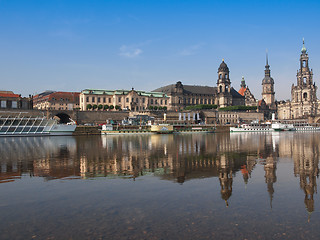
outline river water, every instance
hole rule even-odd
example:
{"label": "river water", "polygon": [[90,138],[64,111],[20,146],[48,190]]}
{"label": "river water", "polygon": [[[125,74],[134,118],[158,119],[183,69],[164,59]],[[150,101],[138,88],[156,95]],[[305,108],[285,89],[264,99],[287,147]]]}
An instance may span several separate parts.
{"label": "river water", "polygon": [[295,133],[243,133],[207,134],[203,133],[189,134],[119,136],[59,137],[26,137],[0,138],[0,239],[320,239],[320,200],[317,191],[319,168],[320,133]]}

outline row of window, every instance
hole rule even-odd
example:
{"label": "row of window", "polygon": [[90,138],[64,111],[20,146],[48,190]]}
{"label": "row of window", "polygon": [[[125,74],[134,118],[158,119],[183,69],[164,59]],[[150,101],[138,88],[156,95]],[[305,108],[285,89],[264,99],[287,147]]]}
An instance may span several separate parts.
{"label": "row of window", "polygon": [[17,101],[13,101],[1,100],[0,107],[3,108],[8,108],[6,107],[13,108],[17,108],[18,106]]}
{"label": "row of window", "polygon": [[[91,102],[94,103],[97,101],[97,103],[106,103],[107,101],[107,99],[104,97],[86,97],[86,102],[90,102],[90,98],[91,100]],[[156,104],[160,103],[162,106],[163,102],[166,106],[167,104],[167,100],[162,100],[162,98],[159,102],[158,99],[150,99],[150,104]],[[131,100],[131,102],[139,103],[139,98],[134,99],[133,97]],[[122,101],[122,97],[118,97],[118,102],[121,103]],[[112,99],[108,97],[108,103],[112,103]],[[142,98],[141,101],[143,103],[145,103],[146,99],[144,98]],[[126,98],[125,100],[128,104],[129,102],[129,98]],[[82,97],[81,100],[82,101],[83,101]]]}
{"label": "row of window", "polygon": [[184,98],[184,103],[187,104],[214,104],[214,99],[203,99],[187,98],[189,99]]}

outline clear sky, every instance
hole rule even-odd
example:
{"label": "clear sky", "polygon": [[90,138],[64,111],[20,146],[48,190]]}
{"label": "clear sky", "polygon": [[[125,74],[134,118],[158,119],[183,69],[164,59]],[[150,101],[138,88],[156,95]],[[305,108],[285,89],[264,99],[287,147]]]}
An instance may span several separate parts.
{"label": "clear sky", "polygon": [[223,58],[229,67],[232,85],[237,91],[240,87],[241,76],[244,76],[247,84],[257,99],[261,98],[261,83],[264,76],[265,53],[268,48],[271,74],[275,81],[276,100],[290,99],[291,85],[296,83],[296,72],[299,67],[299,59],[303,36],[310,59],[310,65],[314,72],[314,81],[320,88],[320,47],[319,43],[320,1],[256,1],[223,1],[185,0],[181,1],[167,0],[132,1],[71,0],[0,0],[0,90],[11,90],[24,96],[49,90],[64,91],[80,91],[87,88],[110,89],[123,89],[152,90],[181,80],[183,84],[216,86],[218,68]]}

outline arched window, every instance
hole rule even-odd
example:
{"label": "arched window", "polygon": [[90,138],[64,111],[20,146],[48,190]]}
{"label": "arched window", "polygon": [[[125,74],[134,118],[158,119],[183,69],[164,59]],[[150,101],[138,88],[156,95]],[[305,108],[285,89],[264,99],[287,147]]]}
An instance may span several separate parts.
{"label": "arched window", "polygon": [[220,92],[222,92],[222,86],[220,86]]}
{"label": "arched window", "polygon": [[306,67],[306,62],[307,61],[303,60],[302,65],[304,67]]}
{"label": "arched window", "polygon": [[307,97],[307,93],[305,93],[307,92],[303,93],[303,97],[306,101]]}
{"label": "arched window", "polygon": [[219,74],[219,79],[223,78],[222,77],[222,74]]}

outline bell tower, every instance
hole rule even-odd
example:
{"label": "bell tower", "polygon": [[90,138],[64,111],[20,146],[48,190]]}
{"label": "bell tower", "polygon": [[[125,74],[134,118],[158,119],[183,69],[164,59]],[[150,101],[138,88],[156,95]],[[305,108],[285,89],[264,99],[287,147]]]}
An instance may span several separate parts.
{"label": "bell tower", "polygon": [[317,98],[316,94],[317,88],[313,80],[313,71],[309,67],[309,58],[307,50],[305,46],[304,38],[303,41],[303,45],[301,50],[300,59],[300,67],[297,71],[297,86],[292,85],[291,92],[292,105],[294,106],[292,117],[295,118],[311,115],[315,115],[317,111]]}
{"label": "bell tower", "polygon": [[262,88],[263,86],[262,93],[262,97],[264,101],[265,101],[267,106],[271,109],[275,108],[275,98],[274,85],[274,81],[271,75],[270,67],[268,63],[268,53],[266,53],[266,61],[265,72],[265,76],[262,82]]}
{"label": "bell tower", "polygon": [[224,61],[224,58],[218,69],[217,91],[218,101],[218,106],[220,107],[224,107],[232,105],[231,85],[230,79],[229,76],[229,69],[227,65]]}

